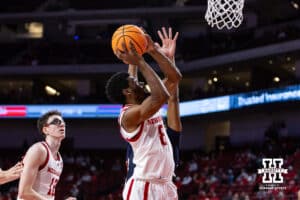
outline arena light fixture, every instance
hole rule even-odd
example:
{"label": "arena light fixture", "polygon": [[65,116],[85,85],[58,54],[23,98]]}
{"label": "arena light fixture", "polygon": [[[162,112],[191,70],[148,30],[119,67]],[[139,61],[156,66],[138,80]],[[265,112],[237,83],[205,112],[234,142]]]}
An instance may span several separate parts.
{"label": "arena light fixture", "polygon": [[276,77],[273,78],[273,81],[276,82],[280,82],[280,78],[276,76]]}
{"label": "arena light fixture", "polygon": [[299,5],[298,2],[294,1],[292,1],[290,2],[294,9],[295,8],[297,11],[299,9]]}
{"label": "arena light fixture", "polygon": [[58,97],[60,94],[60,92],[59,92],[54,88],[48,85],[46,85],[45,88],[46,93],[51,96],[57,95]]}
{"label": "arena light fixture", "polygon": [[31,23],[26,23],[25,26],[28,31],[28,36],[31,38],[42,38],[43,36],[43,32],[44,28],[42,23],[36,22],[29,22]]}

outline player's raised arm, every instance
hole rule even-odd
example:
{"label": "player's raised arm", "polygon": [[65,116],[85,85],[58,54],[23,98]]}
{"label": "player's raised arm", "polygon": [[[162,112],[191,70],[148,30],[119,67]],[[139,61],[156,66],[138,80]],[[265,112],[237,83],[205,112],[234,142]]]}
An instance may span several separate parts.
{"label": "player's raised arm", "polygon": [[157,31],[158,34],[161,40],[162,45],[156,44],[157,47],[159,47],[160,51],[171,60],[173,64],[172,67],[174,67],[178,78],[173,82],[169,81],[168,79],[164,79],[164,83],[170,94],[168,101],[167,119],[167,123],[168,127],[177,132],[181,132],[182,130],[182,124],[180,119],[179,100],[179,83],[182,77],[180,71],[177,67],[175,63],[176,42],[177,42],[178,37],[179,33],[177,31],[174,36],[173,38],[173,35],[172,28],[169,28],[167,33],[165,26],[161,28],[163,29]]}
{"label": "player's raised arm", "polygon": [[168,100],[167,119],[167,123],[168,127],[177,132],[181,132],[182,130],[182,125],[180,117],[179,100],[179,91],[178,86],[176,87],[170,91],[170,96]]}

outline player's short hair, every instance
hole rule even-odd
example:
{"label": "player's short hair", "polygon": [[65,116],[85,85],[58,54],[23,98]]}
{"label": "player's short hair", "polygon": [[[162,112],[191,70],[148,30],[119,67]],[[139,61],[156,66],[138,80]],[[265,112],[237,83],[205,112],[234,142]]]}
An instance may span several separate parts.
{"label": "player's short hair", "polygon": [[126,104],[126,99],[124,95],[122,90],[128,88],[129,86],[128,81],[129,73],[125,72],[119,72],[110,77],[110,78],[107,82],[105,90],[107,98],[113,103]]}
{"label": "player's short hair", "polygon": [[43,131],[43,127],[47,125],[47,122],[50,117],[54,115],[62,116],[62,113],[56,110],[51,110],[47,112],[40,117],[37,122],[37,126],[39,133],[43,135],[44,137],[45,135]]}

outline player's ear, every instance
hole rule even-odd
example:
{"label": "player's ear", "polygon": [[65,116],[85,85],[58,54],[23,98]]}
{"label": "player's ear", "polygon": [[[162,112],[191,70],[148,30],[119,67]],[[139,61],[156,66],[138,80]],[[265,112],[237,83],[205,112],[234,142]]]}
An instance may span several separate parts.
{"label": "player's ear", "polygon": [[42,128],[42,132],[45,133],[46,133],[48,128],[49,127],[45,126]]}
{"label": "player's ear", "polygon": [[127,89],[123,89],[122,92],[126,97],[128,95],[132,93],[131,92],[130,88],[125,88]]}

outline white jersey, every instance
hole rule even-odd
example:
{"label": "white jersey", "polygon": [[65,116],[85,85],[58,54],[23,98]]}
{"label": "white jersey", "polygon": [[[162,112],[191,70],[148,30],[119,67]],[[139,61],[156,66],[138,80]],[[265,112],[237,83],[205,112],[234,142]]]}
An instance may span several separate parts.
{"label": "white jersey", "polygon": [[133,178],[137,179],[146,180],[160,180],[171,181],[174,171],[174,167],[173,154],[172,146],[168,137],[160,112],[155,113],[152,117],[142,123],[134,132],[128,133],[121,125],[121,121],[124,113],[128,109],[130,109],[130,106],[124,106],[121,111],[119,118],[120,131],[122,136],[125,140],[129,142],[132,147],[134,155],[133,162],[136,166],[133,174]]}
{"label": "white jersey", "polygon": [[45,162],[42,166],[40,166],[36,179],[33,185],[33,189],[38,193],[43,196],[49,200],[54,200],[55,198],[55,189],[58,182],[63,169],[63,162],[62,158],[58,152],[57,159],[55,159],[50,150],[47,143],[45,142],[41,142],[42,145],[46,148],[47,152],[47,156]]}

